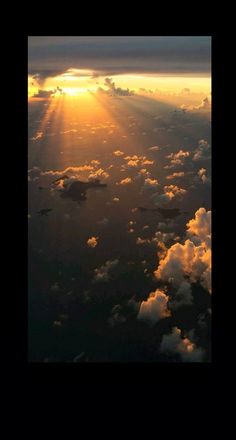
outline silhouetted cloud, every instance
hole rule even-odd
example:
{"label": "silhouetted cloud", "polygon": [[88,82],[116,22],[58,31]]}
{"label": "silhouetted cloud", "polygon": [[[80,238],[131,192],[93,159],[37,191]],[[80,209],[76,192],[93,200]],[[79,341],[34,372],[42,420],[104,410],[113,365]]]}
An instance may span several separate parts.
{"label": "silhouetted cloud", "polygon": [[135,94],[134,91],[130,90],[129,88],[125,89],[120,88],[115,86],[115,82],[110,78],[106,77],[104,81],[104,85],[108,88],[104,90],[103,88],[99,87],[97,90],[98,93],[105,93],[111,96],[131,96]]}

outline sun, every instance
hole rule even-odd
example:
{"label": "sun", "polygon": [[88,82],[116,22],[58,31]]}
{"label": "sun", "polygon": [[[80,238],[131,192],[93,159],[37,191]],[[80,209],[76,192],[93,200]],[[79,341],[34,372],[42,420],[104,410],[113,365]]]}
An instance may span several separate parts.
{"label": "sun", "polygon": [[63,90],[63,92],[66,92],[64,93],[70,96],[76,96],[80,94],[84,94],[88,92],[87,89],[88,88],[78,87],[73,87],[75,88],[69,87],[64,87]]}

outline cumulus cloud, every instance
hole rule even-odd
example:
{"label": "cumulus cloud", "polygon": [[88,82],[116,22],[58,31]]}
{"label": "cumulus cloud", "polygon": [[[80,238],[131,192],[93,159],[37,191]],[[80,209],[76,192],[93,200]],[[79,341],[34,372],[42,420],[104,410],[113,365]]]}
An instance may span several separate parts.
{"label": "cumulus cloud", "polygon": [[157,180],[158,179],[145,178],[144,183],[143,187],[142,185],[142,190],[156,189],[156,188],[159,184]]}
{"label": "cumulus cloud", "polygon": [[204,168],[201,168],[200,170],[199,168],[198,175],[203,182],[204,183],[206,176],[206,171],[208,171]]}
{"label": "cumulus cloud", "polygon": [[172,180],[176,178],[184,177],[184,172],[175,172],[170,175],[166,176],[167,181],[168,180]]}
{"label": "cumulus cloud", "polygon": [[151,242],[150,239],[142,239],[141,237],[137,237],[136,242],[137,245],[149,244]]}
{"label": "cumulus cloud", "polygon": [[101,88],[103,87],[98,87],[97,92],[99,93],[103,93],[107,94],[111,96],[131,96],[135,94],[134,91],[129,89],[130,88],[125,89],[119,88],[121,87],[116,87],[115,83],[116,82],[112,81],[112,78],[106,77],[104,81],[104,85],[108,88],[106,89]]}
{"label": "cumulus cloud", "polygon": [[96,247],[98,243],[98,239],[99,237],[92,236],[92,237],[87,240],[87,245],[92,248],[95,248]]}
{"label": "cumulus cloud", "polygon": [[123,165],[123,169],[125,169],[127,165],[127,167],[135,167],[147,165],[153,165],[154,163],[154,161],[150,160],[145,156],[140,156],[135,155],[131,156],[128,156],[124,157],[125,162],[126,160],[126,165]]}
{"label": "cumulus cloud", "polygon": [[118,185],[126,185],[132,183],[132,179],[129,177],[123,179],[118,183],[116,184]]}
{"label": "cumulus cloud", "polygon": [[211,211],[206,211],[206,209],[204,208],[200,208],[196,211],[195,216],[195,218],[190,220],[187,224],[187,233],[190,238],[195,242],[198,244],[205,242],[207,247],[209,247],[211,243]]}
{"label": "cumulus cloud", "polygon": [[152,199],[155,205],[160,207],[169,203],[172,199],[176,198],[178,199],[182,199],[183,197],[187,192],[185,189],[181,188],[176,185],[165,185],[164,188],[164,192],[163,194],[159,194],[157,193],[153,194]]}
{"label": "cumulus cloud", "polygon": [[109,178],[110,175],[105,170],[101,168],[97,169],[99,170],[96,170],[89,174],[88,179],[93,179],[102,178],[106,179]]}
{"label": "cumulus cloud", "polygon": [[186,239],[184,243],[176,243],[169,248],[164,258],[160,259],[158,268],[154,273],[156,278],[172,284],[177,288],[185,281],[186,277],[188,277],[190,284],[199,281],[205,289],[211,292],[211,255],[210,240],[211,234],[210,229],[211,211],[206,212],[205,208],[200,208],[195,214],[195,218],[191,220],[187,223],[187,235],[191,239]]}
{"label": "cumulus cloud", "polygon": [[173,196],[178,196],[180,197],[184,195],[187,191],[185,189],[181,188],[176,185],[165,185],[164,188],[164,192],[167,194],[171,195],[171,198],[173,198]]}
{"label": "cumulus cloud", "polygon": [[201,103],[198,107],[198,109],[207,109],[207,110],[211,108],[211,105],[209,100],[207,97],[203,99]]}
{"label": "cumulus cloud", "polygon": [[191,285],[188,281],[183,281],[180,285],[177,291],[174,293],[169,305],[171,310],[175,310],[181,308],[179,307],[191,305],[193,304],[193,298],[191,289]]}
{"label": "cumulus cloud", "polygon": [[166,156],[169,160],[170,158],[170,164],[165,166],[164,168],[169,169],[170,169],[178,165],[183,167],[185,158],[189,157],[190,153],[188,151],[184,151],[181,149],[176,153],[172,153]]}
{"label": "cumulus cloud", "polygon": [[105,262],[105,264],[100,267],[95,269],[94,271],[95,273],[94,282],[107,282],[112,274],[114,270],[117,266],[119,262],[118,258],[114,260],[109,260]]}
{"label": "cumulus cloud", "polygon": [[169,298],[162,289],[158,289],[154,292],[151,292],[148,297],[146,301],[142,301],[140,308],[139,313],[137,318],[142,321],[145,321],[152,325],[154,325],[160,320],[171,316],[171,312],[168,308],[168,304]]}
{"label": "cumulus cloud", "polygon": [[203,140],[199,140],[197,149],[195,150],[193,158],[194,161],[199,161],[206,160],[210,159],[211,155],[211,149],[209,144],[206,140],[202,139]]}
{"label": "cumulus cloud", "polygon": [[180,358],[182,362],[201,362],[203,359],[203,351],[201,348],[197,348],[195,344],[187,337],[182,338],[181,334],[181,330],[177,327],[173,327],[172,332],[169,334],[163,336],[160,346],[160,352],[165,353],[170,355],[177,354]]}
{"label": "cumulus cloud", "polygon": [[124,152],[119,150],[117,150],[113,152],[114,155],[118,157],[124,155]]}

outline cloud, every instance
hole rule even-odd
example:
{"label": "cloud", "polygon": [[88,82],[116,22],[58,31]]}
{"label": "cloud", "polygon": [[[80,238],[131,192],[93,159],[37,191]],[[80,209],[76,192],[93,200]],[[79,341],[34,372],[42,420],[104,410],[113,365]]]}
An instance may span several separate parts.
{"label": "cloud", "polygon": [[90,171],[94,170],[94,166],[90,165],[84,165],[80,166],[71,166],[66,168],[62,170],[54,170],[42,171],[41,170],[40,175],[45,176],[57,176],[59,177],[67,173],[77,173],[86,171]]}
{"label": "cloud", "polygon": [[190,110],[194,111],[211,110],[211,104],[208,98],[209,97],[205,97],[201,102],[200,104],[196,106],[190,105],[184,105],[186,104],[181,105],[181,109]]}
{"label": "cloud", "polygon": [[165,353],[171,355],[179,355],[181,361],[186,362],[201,362],[203,359],[203,351],[201,348],[197,348],[195,344],[187,337],[182,338],[181,334],[181,330],[177,327],[173,327],[171,334],[163,335],[162,340],[160,346],[160,352]]}
{"label": "cloud", "polygon": [[130,160],[127,162],[127,166],[132,167],[137,167],[139,164],[139,160]]}
{"label": "cloud", "polygon": [[152,160],[145,159],[144,161],[143,159],[142,165],[153,165],[154,163],[154,161]]}
{"label": "cloud", "polygon": [[158,146],[155,146],[148,148],[148,150],[153,151],[159,151],[160,149],[160,147]]}
{"label": "cloud", "polygon": [[105,262],[105,264],[100,267],[95,269],[94,271],[95,273],[94,282],[107,282],[112,274],[117,265],[118,265],[119,261],[120,260],[116,259],[114,260],[109,260]]}
{"label": "cloud", "polygon": [[119,150],[117,150],[113,152],[114,155],[119,157],[120,156],[124,155],[124,152]]}
{"label": "cloud", "polygon": [[211,107],[211,105],[209,100],[206,96],[206,98],[204,98],[198,108],[199,109],[210,109]]}
{"label": "cloud", "polygon": [[109,178],[110,175],[105,170],[101,168],[97,169],[99,170],[96,170],[93,172],[89,174],[88,179],[93,179],[102,178],[106,179]]}
{"label": "cloud", "polygon": [[135,94],[134,91],[129,89],[130,88],[124,89],[115,86],[115,82],[111,80],[113,79],[108,77],[104,79],[104,85],[108,88],[104,90],[102,87],[98,87],[97,92],[99,93],[103,93],[107,94],[111,96],[131,96]]}
{"label": "cloud", "polygon": [[198,174],[197,172],[199,179],[196,179],[198,182],[200,178],[200,181],[204,184],[210,184],[211,182],[211,178],[206,175],[207,171],[205,168],[201,168],[200,170],[199,168]]}
{"label": "cloud", "polygon": [[184,177],[184,172],[175,172],[170,175],[166,176],[167,181],[168,180],[172,180],[176,178]]}
{"label": "cloud", "polygon": [[140,308],[139,313],[137,318],[142,321],[145,321],[152,325],[154,325],[160,320],[171,316],[171,312],[168,308],[168,304],[169,298],[162,289],[158,289],[154,292],[151,292],[148,297],[146,301],[142,301]]}
{"label": "cloud", "polygon": [[189,157],[190,153],[187,151],[183,151],[182,149],[178,151],[180,152],[174,153],[172,153],[165,157],[172,160],[170,160],[170,165],[165,166],[164,168],[169,169],[174,167],[177,165],[178,165],[182,166],[186,157]]}
{"label": "cloud", "polygon": [[42,98],[49,98],[55,94],[56,93],[56,89],[50,90],[48,90],[38,89],[38,92],[33,95],[33,97]]}
{"label": "cloud", "polygon": [[211,292],[211,253],[210,242],[211,234],[210,229],[211,215],[211,211],[206,212],[205,208],[200,208],[195,214],[195,218],[191,220],[187,223],[187,236],[191,239],[186,239],[184,243],[176,243],[170,247],[164,257],[160,259],[158,267],[154,273],[154,276],[158,279],[171,284],[176,288],[177,288],[184,282],[187,276],[190,283],[193,283],[199,281],[205,289]]}
{"label": "cloud", "polygon": [[185,189],[181,188],[176,185],[165,185],[164,188],[164,192],[167,194],[173,194],[175,196],[183,196],[187,191]]}
{"label": "cloud", "polygon": [[198,244],[205,242],[207,247],[209,247],[211,243],[211,211],[206,211],[206,209],[204,208],[200,208],[196,211],[195,216],[195,218],[190,220],[187,224],[187,233],[190,238]]}
{"label": "cloud", "polygon": [[194,153],[193,160],[196,161],[206,160],[210,159],[211,155],[211,150],[210,146],[206,140],[202,139],[203,140],[199,140],[197,149],[196,149]]}
{"label": "cloud", "polygon": [[142,239],[141,237],[137,237],[136,242],[137,246],[138,245],[148,244],[152,242],[148,239]]}
{"label": "cloud", "polygon": [[151,198],[156,206],[162,206],[168,204],[171,200],[175,198],[182,199],[183,197],[187,192],[185,189],[181,188],[176,185],[165,185],[164,188],[164,193],[162,194],[156,194],[158,193],[153,194]]}
{"label": "cloud", "polygon": [[112,200],[115,202],[119,202],[121,200],[117,197],[114,197]]}
{"label": "cloud", "polygon": [[191,92],[189,88],[183,88],[180,93],[184,95],[186,95],[187,93],[187,95]]}
{"label": "cloud", "polygon": [[94,236],[90,238],[87,240],[87,245],[92,248],[95,248],[96,247],[98,243],[98,238],[100,237],[96,237]]}
{"label": "cloud", "polygon": [[144,183],[143,187],[142,185],[142,190],[151,189],[156,189],[156,188],[159,184],[157,180],[158,179],[145,178]]}
{"label": "cloud", "polygon": [[153,37],[108,37],[65,37],[31,36],[28,40],[28,66],[29,74],[33,75],[35,80],[42,82],[45,78],[58,75],[72,68],[79,69],[78,74],[95,76],[102,75],[107,76],[117,74],[138,73],[152,73],[192,75],[193,73],[198,76],[204,74],[211,75],[211,38],[206,36]]}
{"label": "cloud", "polygon": [[188,281],[183,281],[180,285],[177,291],[174,293],[169,305],[171,310],[175,310],[180,308],[181,307],[191,305],[193,304],[193,298],[191,290],[191,285]]}
{"label": "cloud", "polygon": [[[34,98],[47,98],[45,99],[52,97],[56,94],[64,94],[63,89],[62,89],[58,86],[52,90],[50,90],[38,89],[38,92],[33,95]],[[39,82],[40,84],[40,79]]]}
{"label": "cloud", "polygon": [[154,163],[155,162],[150,160],[145,156],[140,156],[135,155],[131,156],[128,156],[124,157],[124,160],[127,162],[126,165],[123,165],[124,170],[126,166],[131,167],[135,167],[147,165],[153,165]]}
{"label": "cloud", "polygon": [[126,321],[126,317],[122,315],[122,309],[121,305],[118,304],[113,307],[111,312],[111,316],[108,320],[108,324],[109,323],[111,327],[114,327],[116,325],[124,323]]}
{"label": "cloud", "polygon": [[126,185],[132,183],[132,179],[129,177],[123,179],[118,183],[116,184],[118,185]]}

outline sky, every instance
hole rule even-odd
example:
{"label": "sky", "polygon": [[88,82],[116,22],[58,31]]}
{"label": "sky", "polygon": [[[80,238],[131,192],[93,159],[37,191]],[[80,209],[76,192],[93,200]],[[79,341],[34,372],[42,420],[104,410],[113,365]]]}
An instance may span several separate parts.
{"label": "sky", "polygon": [[137,90],[144,88],[154,91],[158,88],[165,92],[180,92],[187,85],[194,92],[210,93],[210,84],[211,68],[210,64],[211,50],[211,37],[65,37],[30,37],[28,47],[29,95],[33,95],[38,85],[49,90],[57,85],[70,94],[83,93],[88,90],[96,90],[98,85],[102,84],[105,77],[111,77],[121,87]]}
{"label": "sky", "polygon": [[28,38],[28,225],[29,247],[29,361],[36,362],[211,362],[211,93],[211,37],[37,37]]}

